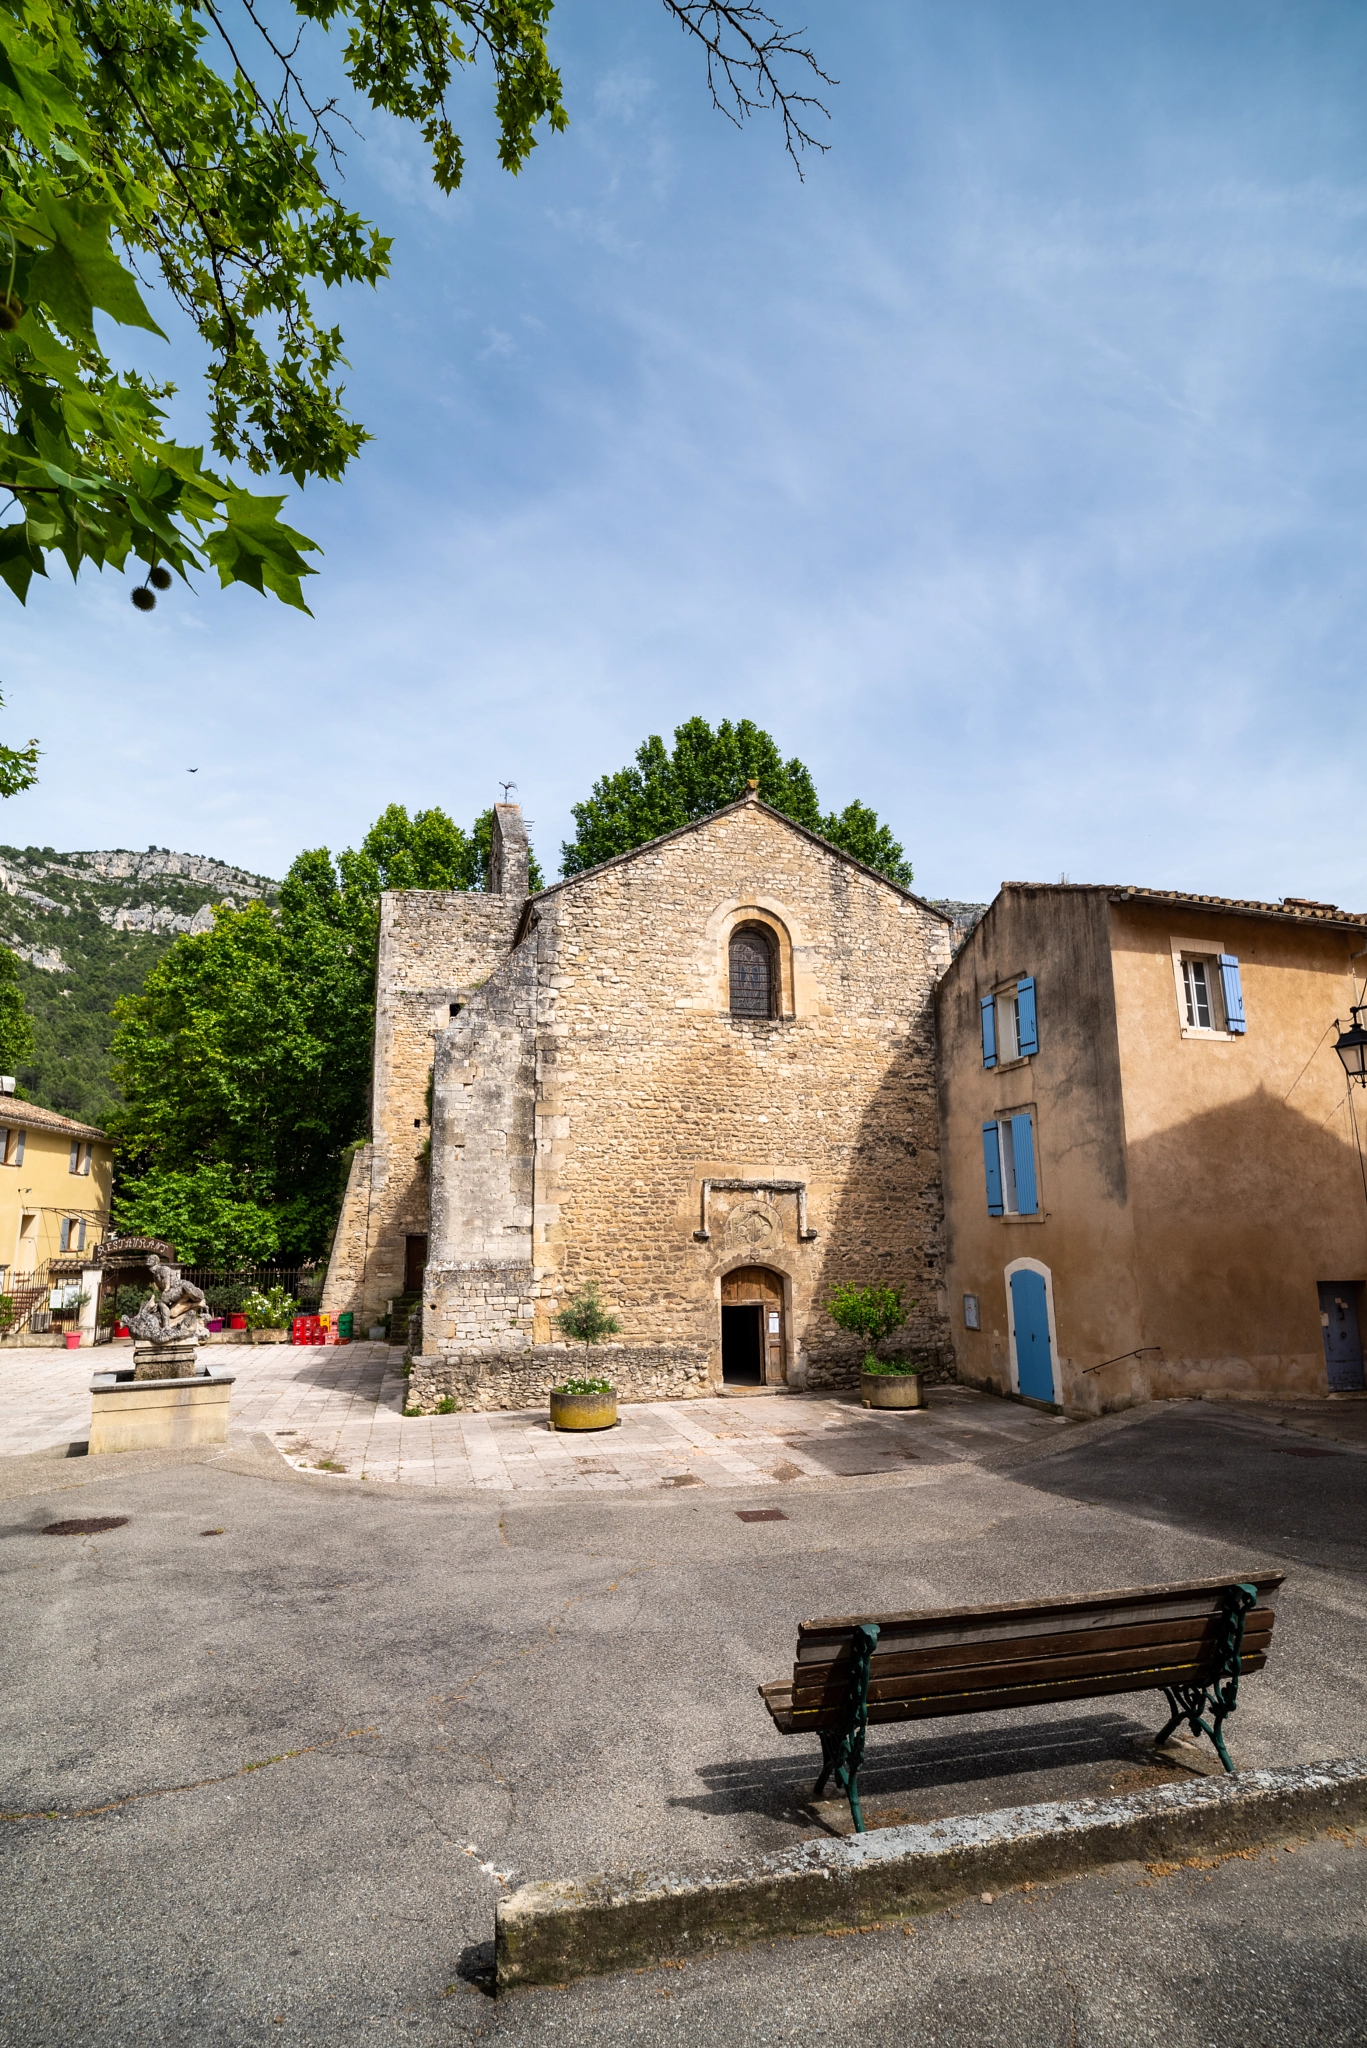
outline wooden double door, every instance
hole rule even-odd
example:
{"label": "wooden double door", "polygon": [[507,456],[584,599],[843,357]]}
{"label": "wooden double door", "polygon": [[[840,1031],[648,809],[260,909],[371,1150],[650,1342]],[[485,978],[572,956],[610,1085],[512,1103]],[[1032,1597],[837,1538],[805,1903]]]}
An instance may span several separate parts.
{"label": "wooden double door", "polygon": [[764,1267],[748,1266],[734,1270],[723,1278],[721,1293],[723,1381],[728,1384],[753,1385],[782,1383],[786,1375],[784,1288],[782,1275]]}

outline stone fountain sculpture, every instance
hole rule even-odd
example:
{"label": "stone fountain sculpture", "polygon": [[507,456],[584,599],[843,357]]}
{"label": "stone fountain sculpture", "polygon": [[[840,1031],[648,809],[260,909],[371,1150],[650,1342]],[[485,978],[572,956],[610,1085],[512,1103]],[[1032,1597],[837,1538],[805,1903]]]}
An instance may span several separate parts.
{"label": "stone fountain sculpture", "polygon": [[127,1327],[135,1341],[133,1380],[191,1378],[197,1370],[197,1348],[207,1334],[205,1315],[208,1307],[204,1293],[154,1253],[149,1256],[152,1290],[143,1304],[129,1320]]}

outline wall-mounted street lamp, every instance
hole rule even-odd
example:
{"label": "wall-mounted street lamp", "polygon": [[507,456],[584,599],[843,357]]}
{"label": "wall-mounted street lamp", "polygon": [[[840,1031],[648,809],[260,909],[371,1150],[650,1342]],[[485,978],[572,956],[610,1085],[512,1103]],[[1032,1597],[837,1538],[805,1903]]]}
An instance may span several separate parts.
{"label": "wall-mounted street lamp", "polygon": [[1362,1017],[1367,1008],[1367,1004],[1352,1006],[1353,1024],[1340,1032],[1335,1042],[1335,1050],[1350,1081],[1367,1087],[1367,1029],[1363,1026]]}

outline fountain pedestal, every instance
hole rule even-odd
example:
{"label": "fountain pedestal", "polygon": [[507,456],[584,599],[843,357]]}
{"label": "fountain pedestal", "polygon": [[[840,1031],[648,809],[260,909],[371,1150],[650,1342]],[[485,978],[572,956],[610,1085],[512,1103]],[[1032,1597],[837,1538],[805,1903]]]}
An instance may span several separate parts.
{"label": "fountain pedestal", "polygon": [[135,1340],[132,1365],[97,1374],[91,1383],[92,1413],[88,1450],[91,1455],[124,1450],[182,1448],[226,1441],[231,1387],[236,1375],[198,1363],[198,1345],[205,1339],[206,1296],[156,1253],[148,1261],[153,1288],[147,1299],[130,1318],[128,1326]]}
{"label": "fountain pedestal", "polygon": [[135,1382],[189,1378],[194,1376],[198,1364],[197,1345],[191,1341],[169,1341],[165,1342],[135,1343],[133,1378]]}
{"label": "fountain pedestal", "polygon": [[96,1374],[91,1383],[92,1411],[88,1450],[90,1455],[141,1449],[187,1448],[226,1441],[233,1372],[194,1364],[189,1374],[139,1378],[137,1365]]}

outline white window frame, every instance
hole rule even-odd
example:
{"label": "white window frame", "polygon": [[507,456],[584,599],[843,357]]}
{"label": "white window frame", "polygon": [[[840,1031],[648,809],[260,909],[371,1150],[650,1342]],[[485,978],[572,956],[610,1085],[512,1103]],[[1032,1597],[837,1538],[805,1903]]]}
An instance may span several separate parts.
{"label": "white window frame", "polygon": [[[1170,942],[1180,1035],[1185,1039],[1231,1041],[1236,1035],[1228,1030],[1226,1025],[1220,957],[1228,948],[1208,938],[1173,937]],[[1185,960],[1200,960],[1205,966],[1212,1021],[1209,1028],[1188,1024],[1187,1004],[1183,965]]]}
{"label": "white window frame", "polygon": [[997,1044],[997,1064],[999,1068],[1021,1062],[1019,1023],[1019,1008],[1017,988],[1013,985],[1010,989],[995,994],[995,1024]]}

